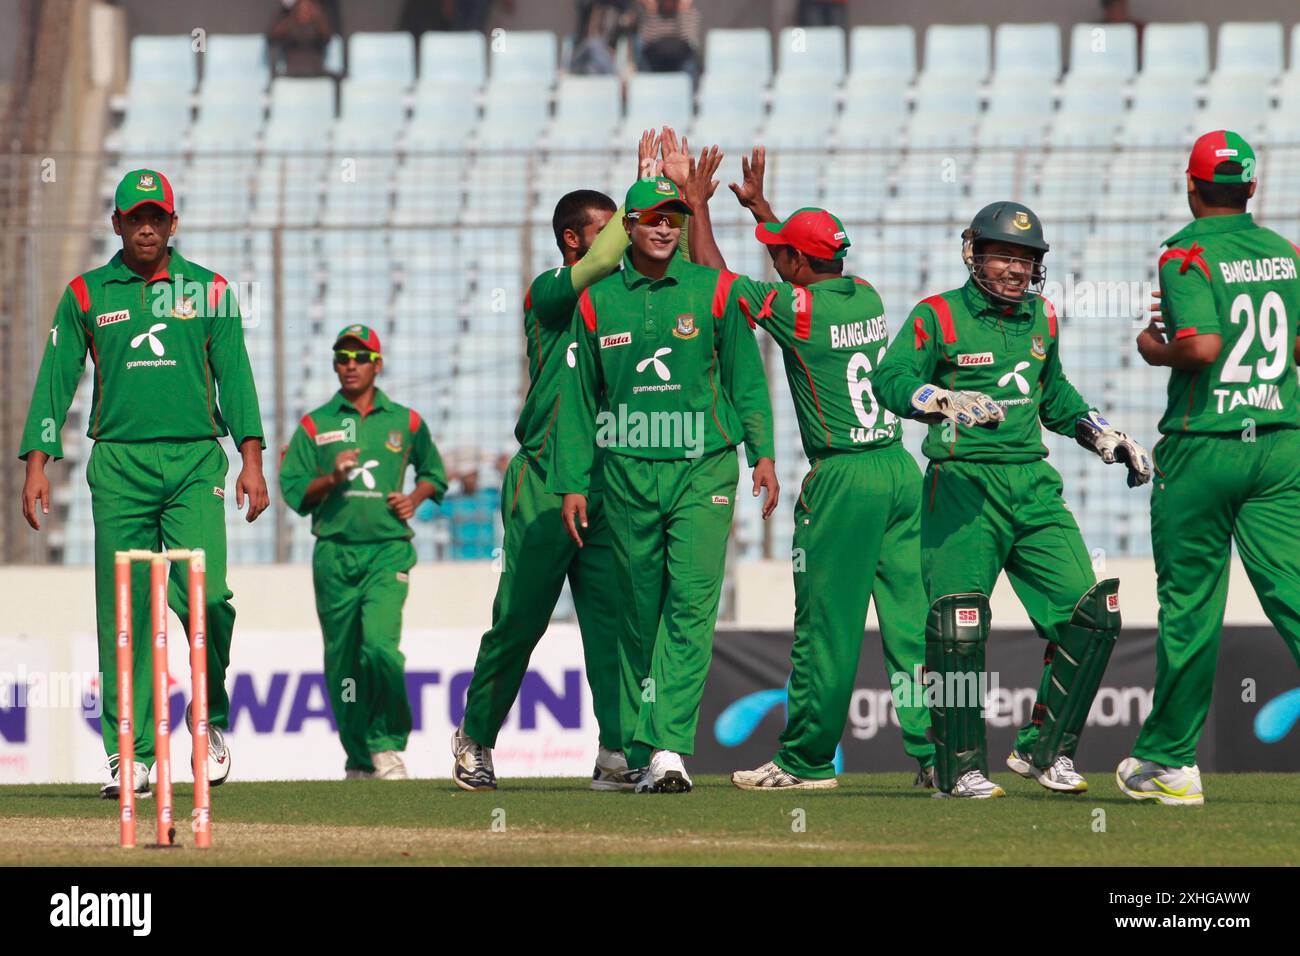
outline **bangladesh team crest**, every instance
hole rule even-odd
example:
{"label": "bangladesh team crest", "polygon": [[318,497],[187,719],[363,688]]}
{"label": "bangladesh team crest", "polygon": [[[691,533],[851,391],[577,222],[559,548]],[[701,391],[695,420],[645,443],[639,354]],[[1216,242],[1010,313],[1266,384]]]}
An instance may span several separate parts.
{"label": "bangladesh team crest", "polygon": [[195,318],[198,315],[194,297],[178,297],[176,304],[170,314],[172,317],[184,320]]}
{"label": "bangladesh team crest", "polygon": [[1045,344],[1043,336],[1039,335],[1032,335],[1031,352],[1032,357],[1039,360],[1045,360],[1046,356]]}
{"label": "bangladesh team crest", "polygon": [[1020,211],[1015,214],[1012,223],[1014,227],[1022,231],[1027,231],[1033,227],[1026,211]]}
{"label": "bangladesh team crest", "polygon": [[389,432],[385,447],[389,450],[395,453],[400,453],[402,449],[402,436],[400,431],[394,430]]}
{"label": "bangladesh team crest", "polygon": [[154,176],[150,174],[142,174],[139,178],[137,189],[149,191],[156,189],[156,181]]}
{"label": "bangladesh team crest", "polygon": [[675,329],[672,334],[681,339],[691,339],[697,336],[699,331],[695,323],[694,316],[688,314],[678,315]]}

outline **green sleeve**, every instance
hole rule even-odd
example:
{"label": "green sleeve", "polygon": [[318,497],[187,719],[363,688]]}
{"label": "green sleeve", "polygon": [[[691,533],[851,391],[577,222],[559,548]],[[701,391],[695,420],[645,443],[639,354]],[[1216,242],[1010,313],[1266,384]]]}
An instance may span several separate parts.
{"label": "green sleeve", "polygon": [[441,503],[448,486],[445,470],[441,457],[431,435],[426,422],[421,418],[414,439],[412,461],[417,483],[423,481],[432,484],[436,489],[432,499],[437,503]]}
{"label": "green sleeve", "polygon": [[629,243],[628,235],[623,225],[624,210],[621,205],[608,222],[601,230],[584,256],[569,270],[573,293],[578,293],[613,272],[618,266]]}
{"label": "green sleeve", "polygon": [[311,437],[300,424],[293,435],[280,465],[278,480],[283,499],[294,512],[306,516],[315,509],[302,507],[308,485],[319,476],[316,447]]}
{"label": "green sleeve", "polygon": [[595,332],[588,330],[584,310],[590,311],[594,324],[595,311],[588,292],[584,292],[573,315],[573,325],[575,366],[569,374],[561,376],[559,406],[556,419],[554,463],[547,485],[553,493],[588,493],[594,456],[600,375]]}
{"label": "green sleeve", "polygon": [[938,361],[940,340],[937,320],[930,306],[917,305],[897,333],[884,358],[871,376],[874,394],[885,407],[900,417],[915,417],[911,399],[916,390],[932,381]]}
{"label": "green sleeve", "polygon": [[250,438],[257,438],[264,449],[265,443],[256,390],[244,340],[241,313],[231,290],[227,288],[223,291],[224,305],[210,321],[209,360],[217,383],[219,404],[224,419],[237,447]]}
{"label": "green sleeve", "polygon": [[1076,421],[1092,410],[1065,375],[1059,356],[1059,343],[1057,339],[1053,339],[1049,348],[1044,373],[1041,382],[1042,394],[1039,404],[1039,417],[1045,427],[1059,434],[1074,437]]}
{"label": "green sleeve", "polygon": [[775,283],[761,282],[745,276],[737,276],[733,283],[731,292],[734,303],[751,327],[762,326],[783,348],[793,342],[795,313],[794,302],[795,289],[792,284],[781,282]]}
{"label": "green sleeve", "polygon": [[88,349],[88,340],[84,317],[70,286],[65,292],[57,308],[52,329],[46,344],[21,440],[20,457],[25,459],[32,450],[44,451],[53,459],[63,458],[61,431],[83,370]]}
{"label": "green sleeve", "polygon": [[1171,258],[1159,269],[1159,281],[1161,293],[1161,311],[1168,341],[1173,341],[1180,333],[1184,337],[1197,334],[1222,334],[1222,328],[1209,279],[1195,265],[1182,272],[1183,259]]}
{"label": "green sleeve", "polygon": [[720,323],[719,367],[722,386],[743,422],[747,461],[750,467],[755,466],[760,458],[775,458],[773,413],[763,361],[752,329],[737,306],[733,296],[724,310]]}

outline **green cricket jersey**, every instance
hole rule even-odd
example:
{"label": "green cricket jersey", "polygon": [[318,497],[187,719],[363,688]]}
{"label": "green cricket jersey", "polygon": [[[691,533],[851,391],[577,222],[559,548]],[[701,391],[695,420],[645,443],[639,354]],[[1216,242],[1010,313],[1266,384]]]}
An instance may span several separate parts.
{"label": "green cricket jersey", "polygon": [[245,345],[239,308],[223,276],[186,260],[172,248],[168,267],[147,281],[126,266],[120,251],[105,265],[73,279],[59,303],[40,368],[22,439],[20,458],[37,449],[56,459],[63,457],[61,431],[89,351],[96,369],[87,435],[94,440],[121,442],[211,440],[231,433],[236,443],[263,436],[256,391]]}
{"label": "green cricket jersey", "polygon": [[1168,405],[1159,425],[1160,432],[1240,433],[1250,420],[1256,426],[1300,427],[1294,354],[1300,308],[1300,255],[1294,245],[1273,231],[1255,224],[1250,213],[1196,219],[1162,244],[1168,247],[1158,262],[1162,310],[1167,335],[1173,340],[1199,334],[1218,334],[1223,338],[1220,354],[1212,365],[1195,371],[1172,369],[1168,384]]}
{"label": "green cricket jersey", "polygon": [[745,442],[751,467],[762,457],[774,457],[772,411],[762,360],[753,334],[730,292],[736,275],[685,261],[680,252],[674,255],[663,277],[655,281],[637,272],[626,255],[621,270],[584,290],[573,317],[576,369],[562,384],[554,474],[549,484],[553,492],[588,492],[595,445],[599,443],[608,453],[655,460],[681,460],[707,454]]}
{"label": "green cricket jersey", "polygon": [[1056,314],[1049,301],[1034,295],[1014,307],[996,304],[970,279],[963,287],[927,298],[916,305],[873,375],[875,394],[885,406],[901,416],[912,413],[911,396],[927,383],[952,391],[976,391],[988,395],[1003,407],[1007,419],[996,428],[931,425],[921,451],[930,459],[1020,463],[1047,457],[1040,426],[1073,437],[1077,420],[1091,409],[1068,380],[1060,364]]}
{"label": "green cricket jersey", "polygon": [[[408,463],[414,468],[416,481],[430,482],[437,489],[433,499],[440,502],[448,485],[443,464],[426,424],[414,410],[394,402],[376,387],[372,408],[364,416],[340,393],[302,419],[281,462],[279,481],[284,499],[296,513],[312,516],[312,533],[319,538],[338,539],[352,543],[412,538],[413,530],[389,508],[386,499],[389,493],[402,492]],[[359,447],[358,465],[349,472],[348,479],[314,507],[303,508],[303,499],[311,480],[332,473],[338,453]]]}
{"label": "green cricket jersey", "polygon": [[871,383],[871,372],[887,352],[888,330],[881,298],[866,280],[848,276],[821,281],[804,288],[787,282],[764,283],[740,275],[732,285],[732,295],[745,318],[767,330],[780,345],[805,453],[811,460],[825,450],[858,450],[883,447],[900,441],[900,425],[896,415],[878,404]]}

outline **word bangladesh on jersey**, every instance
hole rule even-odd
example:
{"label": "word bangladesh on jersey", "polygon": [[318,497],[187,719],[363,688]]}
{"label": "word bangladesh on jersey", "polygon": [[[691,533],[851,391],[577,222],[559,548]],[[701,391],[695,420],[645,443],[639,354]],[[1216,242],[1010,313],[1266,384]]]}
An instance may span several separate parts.
{"label": "word bangladesh on jersey", "polygon": [[647,448],[682,449],[685,458],[699,458],[705,450],[705,416],[703,412],[629,410],[626,404],[621,403],[614,408],[600,411],[596,417],[596,445],[602,448]]}
{"label": "word bangladesh on jersey", "polygon": [[150,307],[152,315],[157,318],[168,317],[186,319],[198,316],[198,303],[208,303],[207,316],[216,318],[239,317],[244,328],[257,326],[260,309],[261,282],[247,281],[226,283],[213,281],[207,282],[188,279],[178,272],[165,282],[153,282],[147,287],[152,300]]}

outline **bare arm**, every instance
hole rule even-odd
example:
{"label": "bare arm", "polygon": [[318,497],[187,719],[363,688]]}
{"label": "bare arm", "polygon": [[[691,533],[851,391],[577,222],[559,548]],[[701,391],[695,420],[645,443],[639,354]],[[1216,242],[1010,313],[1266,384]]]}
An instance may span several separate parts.
{"label": "bare arm", "polygon": [[742,184],[730,183],[729,187],[736,196],[741,205],[748,209],[758,223],[780,222],[763,193],[765,169],[765,147],[754,147],[750,159],[742,158]]}
{"label": "bare arm", "polygon": [[[1181,370],[1196,371],[1213,365],[1218,358],[1222,347],[1222,336],[1217,333],[1192,334],[1168,341],[1162,321],[1161,306],[1158,291],[1151,309],[1151,322],[1137,337],[1137,348],[1145,362],[1153,366],[1164,366]],[[1300,340],[1296,347],[1297,357],[1300,361]]]}
{"label": "bare arm", "polygon": [[693,211],[688,226],[689,239],[692,261],[705,266],[725,270],[727,266],[713,233],[708,204],[718,184],[713,178],[724,156],[717,146],[709,146],[702,151],[698,160],[691,158],[684,194]]}

